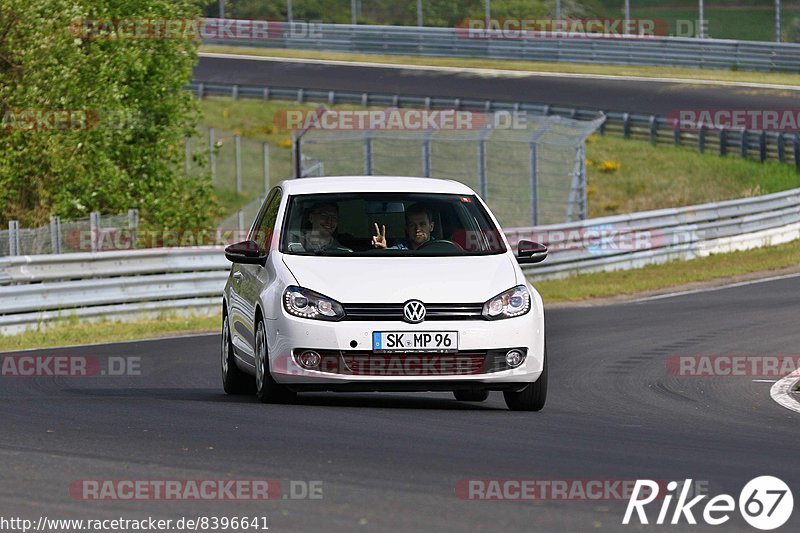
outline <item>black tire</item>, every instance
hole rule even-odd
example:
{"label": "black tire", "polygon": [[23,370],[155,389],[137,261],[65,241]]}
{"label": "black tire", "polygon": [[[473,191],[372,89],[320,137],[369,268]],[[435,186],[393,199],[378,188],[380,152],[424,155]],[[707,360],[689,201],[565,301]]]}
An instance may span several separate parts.
{"label": "black tire", "polygon": [[546,402],[548,374],[548,367],[546,350],[545,348],[543,370],[538,380],[529,384],[519,392],[507,391],[504,392],[504,398],[508,408],[517,411],[540,411],[544,406]]}
{"label": "black tire", "polygon": [[463,390],[461,391],[455,391],[453,392],[455,399],[459,401],[472,402],[481,402],[486,400],[489,395],[489,391],[479,391]]}
{"label": "black tire", "polygon": [[255,381],[256,395],[257,399],[262,403],[292,403],[296,398],[296,393],[277,383],[270,374],[266,342],[266,334],[263,320],[259,318],[256,325],[255,359],[256,373]]}
{"label": "black tire", "polygon": [[252,394],[255,390],[255,382],[253,377],[241,371],[236,364],[227,316],[223,314],[221,350],[221,362],[222,380],[224,391],[230,395],[235,395]]}

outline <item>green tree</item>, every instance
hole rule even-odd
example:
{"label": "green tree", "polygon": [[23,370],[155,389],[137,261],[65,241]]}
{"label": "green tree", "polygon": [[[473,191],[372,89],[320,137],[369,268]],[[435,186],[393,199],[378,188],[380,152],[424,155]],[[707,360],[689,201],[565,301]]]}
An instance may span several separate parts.
{"label": "green tree", "polygon": [[[197,43],[190,39],[87,38],[75,21],[103,19],[169,19],[195,17],[200,13],[190,0],[2,0],[0,7],[0,111],[3,122],[0,133],[0,225],[17,218],[25,225],[42,224],[53,214],[65,217],[85,216],[90,211],[109,213],[138,207],[144,225],[174,228],[188,228],[208,225],[219,213],[208,176],[184,176],[183,137],[194,134],[198,110],[192,96],[182,88],[189,82],[196,59]],[[71,118],[67,129],[46,126],[23,130],[18,119],[27,112],[47,113],[65,109]],[[87,127],[81,126],[81,113],[87,113]]]}

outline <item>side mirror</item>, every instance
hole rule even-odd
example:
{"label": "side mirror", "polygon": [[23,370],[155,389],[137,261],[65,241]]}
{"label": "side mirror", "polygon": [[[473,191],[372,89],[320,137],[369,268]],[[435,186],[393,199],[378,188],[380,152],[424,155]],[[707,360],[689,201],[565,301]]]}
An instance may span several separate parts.
{"label": "side mirror", "polygon": [[517,261],[520,263],[537,263],[543,261],[547,256],[548,250],[546,246],[540,243],[524,240],[520,240],[518,246]]}
{"label": "side mirror", "polygon": [[243,264],[264,264],[266,257],[259,254],[259,246],[255,241],[247,240],[230,245],[225,248],[225,255],[228,260],[234,263]]}

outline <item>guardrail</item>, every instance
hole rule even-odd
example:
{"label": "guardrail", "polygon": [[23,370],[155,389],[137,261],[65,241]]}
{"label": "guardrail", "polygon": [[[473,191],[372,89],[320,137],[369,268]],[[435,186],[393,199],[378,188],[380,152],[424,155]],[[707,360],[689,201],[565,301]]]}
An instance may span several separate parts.
{"label": "guardrail", "polygon": [[[535,32],[518,32],[512,35],[495,30],[472,32],[465,28],[287,23],[262,21],[206,19],[208,24],[238,25],[230,39],[204,39],[204,44],[237,45],[372,54],[494,59],[552,62],[599,63],[610,64],[792,72],[800,72],[800,44],[674,37],[642,37],[622,35],[602,35],[580,34],[569,37],[542,36]],[[236,40],[236,34],[250,37]]]}
{"label": "guardrail", "polygon": [[155,317],[164,312],[208,315],[219,310],[222,290],[231,265],[225,258],[221,247],[201,248],[166,248],[126,251],[90,252],[58,255],[18,256],[0,259],[0,334],[11,334],[72,316],[82,320],[113,319],[147,316]]}
{"label": "guardrail", "polygon": [[257,98],[265,100],[286,100],[300,103],[351,104],[366,106],[375,106],[472,110],[481,112],[516,111],[545,115],[556,115],[582,120],[592,120],[601,112],[605,114],[606,120],[600,128],[601,134],[609,133],[621,135],[626,139],[645,139],[654,145],[682,145],[694,147],[700,152],[716,153],[722,156],[737,154],[743,158],[751,158],[762,162],[770,160],[794,164],[800,171],[800,133],[773,132],[709,128],[701,124],[697,128],[681,129],[679,121],[659,115],[647,115],[594,109],[554,106],[540,103],[379,93],[326,90],[303,88],[271,87],[231,84],[193,82],[187,88],[200,98],[207,96],[224,96],[234,98]]}
{"label": "guardrail", "polygon": [[[219,247],[185,249],[177,248],[9,257],[0,260],[0,334],[10,334],[72,316],[82,320],[112,319],[119,320],[168,312],[210,315],[219,312],[222,291],[230,266]],[[565,224],[507,229],[506,234],[513,247],[521,239],[543,240],[551,249],[545,263],[525,267],[525,272],[534,280],[563,277],[578,273],[638,268],[645,265],[782,243],[800,238],[800,188],[759,197],[592,219]]]}

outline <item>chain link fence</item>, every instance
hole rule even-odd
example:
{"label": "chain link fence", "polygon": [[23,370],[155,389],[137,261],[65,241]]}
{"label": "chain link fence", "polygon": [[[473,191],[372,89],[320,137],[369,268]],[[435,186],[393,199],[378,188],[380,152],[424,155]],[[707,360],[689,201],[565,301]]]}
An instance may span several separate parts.
{"label": "chain link fence", "polygon": [[605,119],[602,115],[587,121],[555,116],[525,116],[524,124],[511,128],[491,127],[502,122],[491,114],[486,127],[464,131],[442,130],[420,131],[404,131],[381,129],[361,131],[330,131],[312,127],[298,134],[295,139],[295,176],[379,175],[420,176],[455,180],[470,186],[486,200],[502,224],[507,227],[560,223],[583,219],[587,216],[586,199],[585,139],[595,131]]}
{"label": "chain link fence", "polygon": [[111,250],[132,249],[136,247],[136,231],[138,224],[138,213],[136,209],[131,209],[125,214],[102,216],[98,213],[92,213],[87,217],[62,221],[59,217],[52,216],[48,225],[32,228],[20,228],[18,221],[10,220],[8,230],[0,230],[0,256],[55,254]]}

